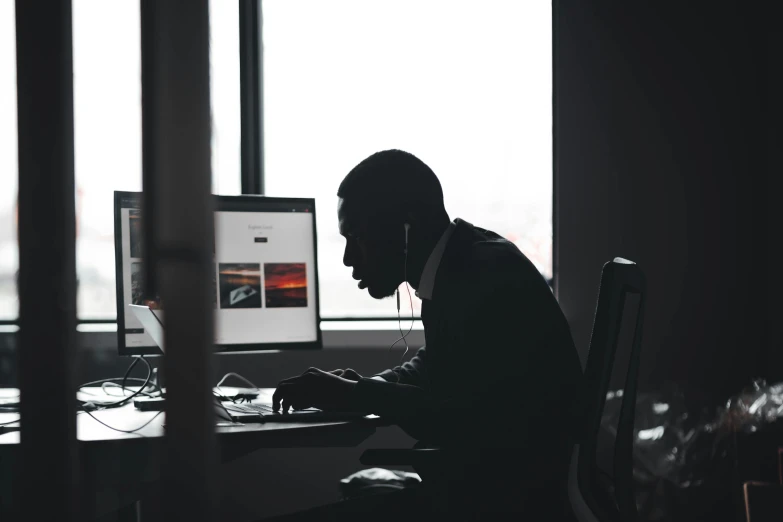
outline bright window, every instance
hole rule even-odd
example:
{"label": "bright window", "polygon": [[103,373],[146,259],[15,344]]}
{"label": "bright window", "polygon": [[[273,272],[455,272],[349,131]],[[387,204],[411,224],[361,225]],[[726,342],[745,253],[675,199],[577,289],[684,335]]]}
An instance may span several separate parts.
{"label": "bright window", "polygon": [[77,312],[80,318],[110,319],[115,317],[114,254],[113,229],[113,190],[141,191],[141,154],[140,13],[138,0],[111,1],[77,0],[73,2],[74,156],[77,220],[77,266],[78,288]]}
{"label": "bright window", "polygon": [[18,156],[17,125],[15,14],[14,1],[2,1],[0,5],[0,320],[7,320],[16,318],[18,314],[18,303],[16,289],[16,274],[18,266],[17,233],[16,220],[16,201],[18,177],[17,160]]}
{"label": "bright window", "polygon": [[442,182],[448,213],[494,231],[515,242],[547,278],[552,278],[552,231],[551,2],[508,0],[463,1],[459,0],[264,0],[263,5],[264,80],[265,192],[271,196],[309,196],[317,200],[321,310],[324,317],[395,316],[394,300],[376,301],[358,290],[342,260],[344,241],[337,232],[336,193],[340,181],[349,170],[372,152],[397,147],[416,154],[436,172]]}
{"label": "bright window", "polygon": [[[73,6],[75,153],[75,169],[78,215],[77,266],[79,282],[78,307],[79,318],[114,318],[116,314],[114,275],[113,211],[113,190],[137,191],[142,189],[141,108],[140,8],[138,0],[107,1],[99,0],[75,0]],[[213,191],[222,194],[240,194],[239,82],[238,3],[212,0],[210,4],[211,18],[211,78],[213,127],[212,148]]]}
{"label": "bright window", "polygon": [[[113,190],[138,191],[142,189],[140,14],[139,0],[73,0],[74,131],[77,233],[78,316],[82,319],[114,319],[116,314],[114,271],[113,213]],[[240,141],[238,3],[211,0],[212,156],[213,192],[223,194],[240,194]],[[0,2],[0,115],[0,222],[0,319],[14,319],[18,313],[15,282],[18,259],[16,239],[15,210],[17,175],[16,87],[14,2]]]}
{"label": "bright window", "polygon": [[[548,279],[552,277],[551,2],[544,1],[488,0],[480,3],[457,0],[263,0],[265,189],[271,196],[311,196],[317,199],[321,304],[323,317],[393,316],[397,309],[391,301],[378,302],[358,290],[341,260],[344,242],[337,232],[335,191],[342,177],[365,156],[385,148],[408,149],[429,164],[442,180],[448,213],[493,230],[515,242]],[[79,285],[78,310],[81,319],[111,319],[115,316],[112,191],[141,189],[140,25],[138,0],[73,0],[75,147],[78,225],[77,258]],[[240,127],[238,38],[238,3],[211,0],[211,37],[214,192],[225,194],[240,193]],[[15,216],[17,157],[14,2],[0,2],[0,193],[0,320],[17,316],[15,278],[18,262]]]}

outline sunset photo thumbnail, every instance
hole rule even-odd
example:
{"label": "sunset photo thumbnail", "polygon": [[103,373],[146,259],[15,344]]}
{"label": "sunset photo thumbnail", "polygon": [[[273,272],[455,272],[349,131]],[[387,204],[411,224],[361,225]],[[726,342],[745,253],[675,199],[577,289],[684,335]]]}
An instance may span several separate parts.
{"label": "sunset photo thumbnail", "polygon": [[267,308],[298,307],[306,307],[308,303],[307,290],[306,263],[265,263],[264,268],[266,303]]}

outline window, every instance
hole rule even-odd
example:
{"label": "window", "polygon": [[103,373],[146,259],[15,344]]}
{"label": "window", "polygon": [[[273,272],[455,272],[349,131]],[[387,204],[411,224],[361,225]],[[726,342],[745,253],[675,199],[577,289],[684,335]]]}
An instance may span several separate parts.
{"label": "window", "polygon": [[16,234],[16,200],[18,176],[17,159],[18,155],[17,132],[15,14],[14,2],[0,2],[0,321],[17,318],[18,312],[18,301],[16,297],[16,274],[18,266],[18,254]]}
{"label": "window", "polygon": [[[315,196],[318,207],[318,220],[321,309],[323,317],[383,317],[397,314],[392,301],[376,301],[357,289],[342,261],[343,240],[337,231],[335,190],[343,176],[370,153],[387,148],[402,148],[422,158],[441,178],[449,214],[493,230],[515,242],[549,280],[552,276],[551,3],[504,0],[469,2],[462,0],[263,0],[264,185],[269,196]],[[112,191],[141,189],[140,0],[73,0],[75,149],[77,228],[78,311],[80,319],[115,319]],[[214,192],[224,194],[240,194],[239,3],[211,0],[211,82],[213,129],[212,158]],[[17,155],[14,2],[0,2],[0,108],[4,116],[0,121],[0,320],[16,319],[18,311],[15,282],[18,261],[15,218]],[[412,297],[416,314],[420,304]]]}
{"label": "window", "polygon": [[[128,0],[108,2],[96,0],[75,0],[73,5],[75,165],[78,223],[77,231],[78,311],[81,319],[114,319],[116,315],[114,275],[113,209],[113,190],[139,191],[142,187],[141,108],[140,6],[138,0]],[[239,159],[239,102],[238,3],[211,0],[210,4],[211,24],[211,77],[213,128],[212,144],[213,192],[225,194],[238,194],[240,190]]]}
{"label": "window", "polygon": [[77,232],[76,253],[78,286],[77,309],[80,318],[114,319],[116,306],[114,280],[113,190],[141,191],[141,154],[140,13],[138,0],[114,1],[110,2],[75,0],[73,4],[74,150],[74,169],[76,189]]}
{"label": "window", "polygon": [[[140,191],[142,187],[141,110],[141,77],[140,0],[73,0],[74,138],[74,157],[77,221],[77,267],[78,287],[77,308],[79,318],[113,320],[116,316],[113,228],[113,190]],[[240,194],[240,161],[238,3],[211,0],[211,77],[213,129],[212,148],[213,192],[223,194]],[[18,314],[15,279],[18,262],[16,238],[15,211],[17,176],[17,157],[15,35],[14,2],[1,2],[0,7],[0,110],[0,179],[3,189],[0,193],[0,319],[15,319]]]}
{"label": "window", "polygon": [[210,0],[210,91],[212,107],[212,164],[213,192],[217,194],[236,195],[241,193],[240,159],[241,155],[240,92],[239,33],[239,3],[235,1]]}
{"label": "window", "polygon": [[324,317],[375,317],[396,315],[396,306],[390,301],[377,301],[357,289],[342,261],[344,242],[337,230],[336,191],[343,176],[363,158],[381,149],[398,148],[412,152],[428,164],[441,179],[448,213],[494,231],[515,242],[549,280],[552,276],[552,232],[551,3],[546,1],[490,0],[480,2],[455,0],[389,0],[369,2],[358,0],[264,0],[263,5],[264,82],[265,192],[271,196],[310,196],[317,200],[321,310]]}

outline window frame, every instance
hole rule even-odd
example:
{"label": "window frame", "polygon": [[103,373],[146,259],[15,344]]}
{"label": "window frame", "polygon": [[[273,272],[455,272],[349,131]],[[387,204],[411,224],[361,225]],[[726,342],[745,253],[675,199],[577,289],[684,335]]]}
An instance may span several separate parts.
{"label": "window frame", "polygon": [[[265,186],[264,153],[264,92],[263,17],[262,0],[239,0],[240,101],[241,135],[241,178],[242,194],[263,195]],[[399,318],[394,316],[352,317],[341,317],[320,317],[321,322],[338,323],[389,322],[391,329],[391,322],[397,323]],[[421,321],[420,315],[415,315],[414,320]]]}
{"label": "window frame", "polygon": [[[264,193],[264,157],[263,22],[262,0],[239,0],[239,24],[240,92],[241,194],[246,195],[259,195]],[[334,333],[324,334],[324,348],[333,348],[346,340],[357,338],[354,332],[361,331],[370,334],[371,338],[361,337],[366,340],[385,339],[391,331],[397,330],[399,321],[409,325],[410,317],[383,316],[379,317],[331,317],[321,318],[322,324],[329,324],[325,330]],[[552,144],[553,165],[552,180],[553,184],[552,197],[552,287],[556,296],[558,288],[558,251],[556,238],[557,224],[557,197],[558,187],[557,164],[557,134],[555,126],[557,111],[554,95],[552,101],[553,121]],[[77,326],[87,325],[82,336],[100,335],[104,340],[107,333],[90,331],[90,324],[100,329],[100,325],[117,325],[116,319],[101,319],[77,318]],[[555,72],[557,36],[556,27],[557,9],[553,4],[552,13],[552,87],[554,93],[557,80]],[[7,335],[10,327],[19,325],[18,318],[0,320],[0,335]],[[421,316],[416,315],[414,333],[421,327]],[[365,344],[382,346],[382,342],[373,341]]]}
{"label": "window frame", "polygon": [[[263,80],[264,76],[263,37],[263,17],[262,0],[240,0],[240,66],[241,74],[240,85],[242,129],[242,194],[264,194],[265,181],[264,158],[264,99]],[[557,115],[554,96],[556,83],[555,67],[556,51],[556,28],[557,6],[553,1],[551,10],[552,88],[552,182],[552,276],[547,282],[556,297],[558,289],[557,283],[558,249],[556,239],[557,191],[558,187],[555,119]],[[407,317],[389,316],[356,317],[352,316],[320,317],[321,322],[341,324],[383,322],[396,327],[399,320],[405,321]],[[422,315],[416,314],[414,320],[420,323]]]}
{"label": "window frame", "polygon": [[239,44],[240,66],[240,104],[241,182],[242,194],[260,195],[264,193],[264,176],[263,89],[263,47],[262,30],[263,24],[261,0],[239,0]]}

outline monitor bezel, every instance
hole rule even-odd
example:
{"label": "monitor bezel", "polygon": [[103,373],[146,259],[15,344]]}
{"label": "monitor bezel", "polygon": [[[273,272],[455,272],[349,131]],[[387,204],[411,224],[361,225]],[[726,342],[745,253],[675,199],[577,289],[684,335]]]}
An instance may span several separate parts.
{"label": "monitor bezel", "polygon": [[[215,353],[222,354],[240,353],[318,350],[323,348],[321,327],[318,263],[316,206],[314,198],[300,198],[272,197],[257,195],[247,195],[235,196],[213,195],[215,203],[215,211],[223,210],[227,204],[235,203],[244,204],[252,203],[261,205],[271,203],[305,205],[310,211],[313,221],[314,275],[316,334],[316,340],[305,342],[279,343],[228,344],[215,345]],[[114,234],[115,256],[115,278],[117,313],[117,334],[118,352],[120,356],[160,356],[164,354],[158,346],[126,347],[125,320],[125,311],[122,262],[122,208],[134,208],[132,207],[123,207],[123,200],[134,199],[138,201],[138,208],[141,208],[142,192],[114,191]]]}

